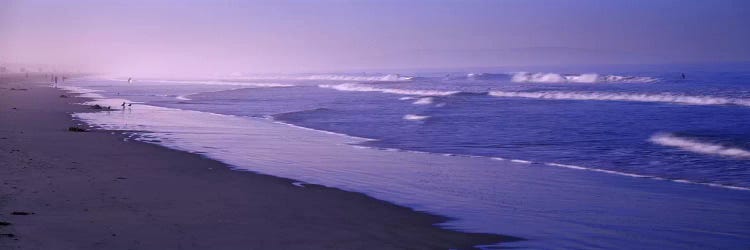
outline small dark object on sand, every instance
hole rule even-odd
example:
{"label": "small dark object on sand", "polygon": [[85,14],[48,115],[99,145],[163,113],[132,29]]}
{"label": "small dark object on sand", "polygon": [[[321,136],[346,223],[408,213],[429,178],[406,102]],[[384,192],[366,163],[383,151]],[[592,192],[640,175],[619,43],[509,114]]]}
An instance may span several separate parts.
{"label": "small dark object on sand", "polygon": [[70,127],[69,126],[68,131],[75,132],[87,132],[87,130],[82,128],[76,127]]}
{"label": "small dark object on sand", "polygon": [[3,233],[5,234],[0,234],[0,236],[6,236],[11,238],[15,238],[15,235],[11,233]]}
{"label": "small dark object on sand", "polygon": [[12,225],[12,223],[4,221],[0,221],[0,226],[7,226]]}
{"label": "small dark object on sand", "polygon": [[63,95],[58,96],[61,98],[68,98],[68,96],[63,94]]}
{"label": "small dark object on sand", "polygon": [[95,105],[93,105],[92,108],[95,109],[104,109],[104,107],[97,104]]}
{"label": "small dark object on sand", "polygon": [[35,213],[25,212],[15,211],[10,214],[15,215],[30,215]]}

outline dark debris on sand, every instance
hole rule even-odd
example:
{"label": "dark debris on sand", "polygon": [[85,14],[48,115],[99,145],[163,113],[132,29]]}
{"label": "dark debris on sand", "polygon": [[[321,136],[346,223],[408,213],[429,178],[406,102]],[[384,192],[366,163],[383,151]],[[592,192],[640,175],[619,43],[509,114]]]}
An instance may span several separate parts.
{"label": "dark debris on sand", "polygon": [[87,132],[87,130],[83,128],[75,127],[70,127],[69,126],[68,131],[73,132]]}
{"label": "dark debris on sand", "polygon": [[91,106],[92,109],[101,110],[112,110],[111,107],[112,106],[103,106],[96,104]]}

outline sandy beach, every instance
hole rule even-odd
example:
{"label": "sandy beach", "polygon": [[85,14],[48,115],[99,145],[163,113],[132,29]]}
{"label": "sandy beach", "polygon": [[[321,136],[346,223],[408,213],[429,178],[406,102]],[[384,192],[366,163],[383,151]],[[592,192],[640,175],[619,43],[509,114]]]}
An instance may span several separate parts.
{"label": "sandy beach", "polygon": [[462,233],[439,228],[433,225],[447,219],[418,212],[355,193],[312,185],[294,186],[292,180],[246,172],[230,170],[225,164],[193,154],[164,148],[156,145],[128,140],[120,134],[108,131],[71,132],[67,129],[73,126],[86,127],[70,117],[73,112],[97,112],[89,107],[75,104],[85,101],[81,98],[61,97],[66,92],[48,87],[48,78],[40,77],[5,76],[0,79],[0,223],[0,248],[5,249],[430,249],[469,248],[473,246],[515,240],[515,238],[495,235]]}

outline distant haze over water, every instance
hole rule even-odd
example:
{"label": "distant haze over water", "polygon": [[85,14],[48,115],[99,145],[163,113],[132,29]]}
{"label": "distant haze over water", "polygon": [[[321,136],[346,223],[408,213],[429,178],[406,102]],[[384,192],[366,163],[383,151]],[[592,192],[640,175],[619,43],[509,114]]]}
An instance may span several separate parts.
{"label": "distant haze over water", "polygon": [[410,1],[160,1],[11,0],[0,2],[0,63],[46,64],[53,68],[64,68],[129,75],[188,76],[220,75],[235,72],[278,73],[348,71],[378,69],[431,68],[459,68],[492,66],[685,63],[750,61],[750,28],[750,2],[726,0],[716,1]]}

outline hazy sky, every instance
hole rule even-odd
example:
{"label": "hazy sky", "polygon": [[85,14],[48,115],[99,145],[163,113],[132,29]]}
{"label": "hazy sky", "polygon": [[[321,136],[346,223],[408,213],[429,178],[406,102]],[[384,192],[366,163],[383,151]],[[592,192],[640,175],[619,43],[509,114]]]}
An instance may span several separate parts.
{"label": "hazy sky", "polygon": [[167,74],[249,72],[284,72],[333,71],[367,69],[458,67],[542,64],[702,62],[709,61],[750,61],[750,1],[693,0],[635,0],[545,1],[541,0],[451,1],[182,1],[32,0],[0,0],[0,62],[44,63],[77,66],[116,73]]}

